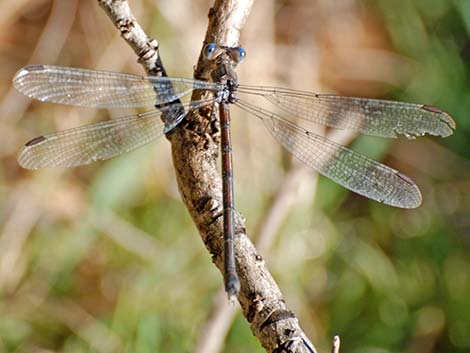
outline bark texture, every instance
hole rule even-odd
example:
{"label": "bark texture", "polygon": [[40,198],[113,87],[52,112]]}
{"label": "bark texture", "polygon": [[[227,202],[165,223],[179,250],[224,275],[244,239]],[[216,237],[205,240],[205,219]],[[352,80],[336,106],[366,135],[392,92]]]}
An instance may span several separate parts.
{"label": "bark texture", "polygon": [[[222,207],[222,181],[217,169],[217,158],[219,153],[220,131],[218,120],[209,107],[192,113],[176,128],[166,135],[172,146],[172,155],[181,196],[199,231],[200,235],[212,257],[214,263],[223,275],[223,230]],[[240,278],[241,288],[238,300],[253,333],[268,352],[317,352],[301,329],[297,319],[292,312],[288,310],[281,292],[269,272],[263,259],[246,234],[243,217],[237,212],[235,216],[235,246],[238,274]],[[121,0],[98,0],[100,6],[104,9],[124,38],[135,52],[147,72],[154,75],[166,75],[158,52],[158,41],[146,35],[130,11],[127,1]],[[216,0],[209,12],[209,23],[204,44],[213,42],[221,45],[234,47],[238,45],[240,34],[253,4],[253,0]],[[206,67],[201,53],[194,75],[199,79],[208,79],[210,67]],[[206,93],[196,92],[192,99],[199,99]]]}

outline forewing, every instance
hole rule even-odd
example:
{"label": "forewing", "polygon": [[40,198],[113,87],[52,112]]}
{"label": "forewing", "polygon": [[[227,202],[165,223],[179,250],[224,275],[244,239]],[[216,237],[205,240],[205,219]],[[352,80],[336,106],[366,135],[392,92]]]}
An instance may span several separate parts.
{"label": "forewing", "polygon": [[420,136],[427,134],[445,137],[451,135],[456,126],[450,115],[435,107],[431,106],[385,100],[317,94],[280,88],[247,86],[240,86],[239,91],[252,94],[260,95],[276,106],[298,118],[334,128],[357,130],[365,134],[383,137],[395,137],[400,134],[409,137]]}
{"label": "forewing", "polygon": [[105,108],[133,108],[160,105],[173,102],[182,97],[189,94],[196,88],[203,89],[216,90],[218,86],[216,83],[193,80],[162,77],[147,77],[113,72],[54,66],[38,65],[31,65],[22,69],[14,76],[13,83],[17,90],[29,97],[48,102],[79,106]]}

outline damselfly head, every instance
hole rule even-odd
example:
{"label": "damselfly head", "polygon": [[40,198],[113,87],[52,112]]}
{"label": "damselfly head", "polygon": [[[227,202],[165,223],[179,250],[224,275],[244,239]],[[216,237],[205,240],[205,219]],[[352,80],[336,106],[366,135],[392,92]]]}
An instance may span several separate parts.
{"label": "damselfly head", "polygon": [[203,52],[204,58],[208,60],[214,60],[220,55],[225,52],[235,64],[241,63],[246,56],[246,51],[241,47],[230,47],[220,46],[214,43],[209,43],[204,46]]}

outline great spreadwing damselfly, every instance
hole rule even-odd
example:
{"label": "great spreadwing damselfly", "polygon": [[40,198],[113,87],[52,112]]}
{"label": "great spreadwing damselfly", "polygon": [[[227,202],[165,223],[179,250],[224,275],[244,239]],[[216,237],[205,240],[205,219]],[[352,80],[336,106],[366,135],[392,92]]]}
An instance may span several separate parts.
{"label": "great spreadwing damselfly", "polygon": [[[98,108],[136,108],[152,106],[158,108],[141,114],[123,117],[37,137],[27,142],[18,155],[18,164],[27,169],[51,167],[73,167],[111,158],[142,146],[173,130],[185,117],[189,111],[209,106],[218,107],[220,125],[223,189],[225,289],[229,296],[237,295],[240,286],[236,270],[234,249],[232,149],[231,145],[229,105],[233,104],[262,121],[273,137],[303,163],[348,189],[371,199],[399,208],[415,208],[421,204],[421,194],[415,183],[402,173],[307,130],[297,123],[301,120],[337,129],[351,129],[369,135],[391,138],[401,135],[413,137],[427,134],[446,137],[452,134],[456,124],[448,114],[433,106],[382,100],[313,93],[283,88],[239,84],[233,68],[245,57],[245,52],[241,47],[229,48],[210,43],[204,47],[204,57],[212,68],[211,81],[166,77],[146,77],[120,73],[54,66],[36,65],[27,66],[18,72],[13,81],[18,91],[39,101]],[[206,98],[182,104],[180,99],[190,96],[196,90],[207,91]],[[250,101],[250,97],[266,101],[272,108],[266,108]]]}

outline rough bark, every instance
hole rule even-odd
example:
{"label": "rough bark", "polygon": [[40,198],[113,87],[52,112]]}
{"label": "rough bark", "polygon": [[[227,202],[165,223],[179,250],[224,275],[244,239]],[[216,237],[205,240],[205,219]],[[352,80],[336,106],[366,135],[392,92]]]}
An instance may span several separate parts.
{"label": "rough bark", "polygon": [[[199,231],[200,235],[212,257],[214,263],[223,274],[222,182],[217,167],[220,133],[218,121],[214,117],[209,107],[189,114],[182,124],[170,132],[167,137],[171,144],[173,160],[181,196]],[[263,259],[246,234],[243,217],[237,211],[235,218],[237,272],[240,278],[241,288],[238,300],[253,333],[268,352],[317,352],[301,329],[297,319],[292,312],[288,310],[281,292],[269,272]],[[146,35],[130,11],[127,1],[121,0],[98,0],[100,6],[104,9],[124,38],[136,53],[139,61],[149,74],[166,75],[158,52],[158,41]],[[216,0],[209,12],[209,24],[204,43],[212,42],[227,46],[238,46],[240,34],[253,4],[253,0]],[[201,55],[195,71],[195,78],[207,78],[209,68],[205,67]],[[192,99],[199,99],[203,92],[196,92]]]}

